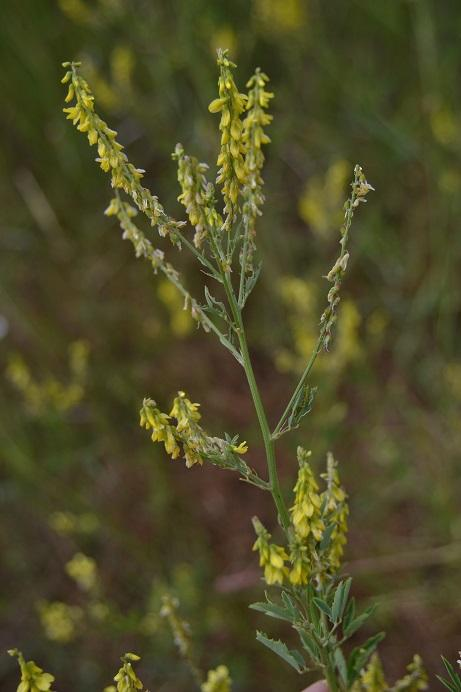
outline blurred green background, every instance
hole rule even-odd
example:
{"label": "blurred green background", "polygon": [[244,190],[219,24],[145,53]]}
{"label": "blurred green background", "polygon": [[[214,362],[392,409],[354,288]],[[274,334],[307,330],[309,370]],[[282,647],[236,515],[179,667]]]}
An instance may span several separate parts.
{"label": "blurred green background", "polygon": [[[121,653],[131,649],[142,655],[140,674],[150,689],[181,692],[193,686],[186,666],[179,661],[167,627],[158,614],[161,596],[167,588],[179,597],[193,631],[195,649],[204,668],[223,662],[230,666],[236,691],[301,690],[302,682],[254,641],[254,628],[271,626],[246,606],[261,592],[249,518],[256,512],[270,524],[271,504],[256,490],[213,468],[186,470],[182,463],[173,463],[139,430],[137,413],[143,396],[152,395],[165,410],[180,387],[202,405],[205,425],[210,431],[239,433],[250,442],[252,463],[262,470],[263,459],[249,395],[240,369],[213,339],[192,327],[176,294],[135,257],[112,220],[102,216],[110,195],[107,178],[93,162],[94,152],[63,117],[62,60],[81,59],[102,115],[117,129],[132,161],[148,171],[146,181],[172,214],[180,216],[174,161],[169,156],[178,140],[192,153],[214,165],[218,141],[217,121],[206,109],[216,90],[215,48],[228,47],[239,66],[237,80],[242,87],[257,64],[270,74],[275,95],[266,175],[267,210],[258,231],[264,274],[248,306],[247,317],[258,379],[275,422],[311,347],[326,294],[325,274],[336,255],[341,210],[354,162],[360,162],[376,190],[354,224],[350,267],[332,353],[321,358],[313,380],[320,387],[313,411],[302,430],[280,445],[281,473],[287,491],[294,481],[296,443],[311,448],[319,469],[329,448],[339,457],[352,508],[346,570],[355,576],[355,595],[380,604],[371,627],[389,632],[381,650],[387,672],[396,678],[415,651],[422,654],[431,674],[440,670],[440,653],[454,657],[461,639],[461,354],[461,103],[461,5],[430,0],[235,0],[231,3],[208,0],[3,0],[0,28],[0,132],[0,305],[1,613],[0,649],[17,646],[58,677],[58,689],[84,692],[109,685]],[[0,688],[13,690],[17,674],[10,658],[0,657]],[[200,286],[199,270],[185,254],[173,257],[193,288]]]}

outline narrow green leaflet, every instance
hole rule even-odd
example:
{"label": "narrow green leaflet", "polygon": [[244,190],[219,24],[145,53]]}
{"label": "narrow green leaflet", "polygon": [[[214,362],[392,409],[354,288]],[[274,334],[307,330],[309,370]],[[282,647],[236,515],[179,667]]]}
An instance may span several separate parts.
{"label": "narrow green leaflet", "polygon": [[368,660],[379,644],[385,637],[385,633],[381,632],[371,637],[362,645],[353,649],[349,657],[347,668],[348,672],[348,682],[350,686],[355,681]]}
{"label": "narrow green leaflet", "polygon": [[283,620],[289,622],[293,622],[293,616],[282,606],[270,602],[266,603],[262,602],[256,602],[249,605],[250,609],[261,612],[270,617],[277,619]]}
{"label": "narrow green leaflet", "polygon": [[333,621],[336,623],[340,621],[343,615],[344,611],[346,605],[352,581],[353,579],[349,578],[344,581],[340,582],[335,592],[335,593],[331,610]]}
{"label": "narrow green leaflet", "polygon": [[461,692],[461,678],[459,674],[455,672],[455,670],[453,666],[446,658],[442,656],[442,660],[449,677],[449,679],[446,679],[438,675],[437,676],[438,680],[447,688],[452,692]]}
{"label": "narrow green leaflet", "polygon": [[347,639],[354,634],[368,619],[375,610],[375,605],[369,607],[366,611],[350,621],[344,628],[344,634]]}
{"label": "narrow green leaflet", "polygon": [[289,650],[285,643],[279,640],[275,640],[271,639],[264,633],[257,631],[256,635],[256,639],[280,657],[299,673],[305,672],[306,668],[305,661],[301,653],[297,650]]}
{"label": "narrow green leaflet", "polygon": [[336,648],[334,654],[334,658],[335,664],[344,685],[347,685],[348,679],[347,663],[342,652],[340,648]]}
{"label": "narrow green leaflet", "polygon": [[333,619],[331,610],[327,603],[323,600],[317,597],[313,597],[313,601],[319,610],[326,614],[333,623]]}

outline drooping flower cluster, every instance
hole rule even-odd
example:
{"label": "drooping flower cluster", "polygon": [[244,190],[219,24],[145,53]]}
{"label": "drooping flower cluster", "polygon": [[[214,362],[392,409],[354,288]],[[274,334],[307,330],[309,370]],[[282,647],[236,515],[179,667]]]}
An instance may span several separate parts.
{"label": "drooping flower cluster", "polygon": [[345,545],[347,542],[347,520],[349,512],[347,501],[347,496],[340,484],[339,475],[337,469],[337,463],[330,451],[327,456],[327,472],[321,476],[327,482],[327,489],[322,495],[322,502],[324,514],[324,521],[327,526],[333,526],[328,547],[325,552],[326,554],[324,560],[327,570],[335,572],[340,567]]}
{"label": "drooping flower cluster", "polygon": [[309,547],[296,537],[295,537],[290,546],[290,556],[291,568],[289,574],[289,581],[295,585],[303,585],[307,583],[312,572],[312,556],[310,552]]}
{"label": "drooping flower cluster", "polygon": [[177,144],[173,156],[178,162],[178,180],[182,191],[178,198],[185,208],[191,224],[195,229],[194,243],[197,248],[201,248],[210,228],[217,231],[222,228],[223,221],[215,207],[215,192],[214,185],[206,179],[205,173],[209,169],[207,164],[199,162],[197,158],[186,155],[181,144]]}
{"label": "drooping flower cluster", "polygon": [[173,402],[173,406],[168,417],[176,421],[176,433],[182,442],[186,465],[188,468],[197,463],[202,464],[209,446],[209,438],[198,422],[201,418],[199,411],[199,404],[191,402],[186,396],[184,392],[180,391]]}
{"label": "drooping flower cluster", "polygon": [[242,138],[245,150],[245,159],[246,179],[243,191],[244,202],[242,208],[242,215],[245,227],[246,243],[242,251],[242,270],[249,272],[252,268],[252,258],[255,247],[256,220],[261,213],[264,197],[262,189],[264,183],[261,174],[265,159],[261,146],[271,141],[264,129],[272,120],[272,116],[265,112],[269,105],[269,101],[273,97],[273,93],[266,91],[265,86],[269,80],[268,76],[258,68],[246,85],[249,90],[246,105],[247,114],[244,120]]}
{"label": "drooping flower cluster", "polygon": [[231,687],[232,681],[227,667],[223,665],[219,665],[216,669],[210,670],[207,675],[207,679],[201,686],[201,692],[231,692]]}
{"label": "drooping flower cluster", "polygon": [[311,533],[316,541],[320,541],[325,529],[325,525],[321,515],[321,506],[322,504],[318,485],[315,479],[308,460],[311,454],[299,446],[298,451],[299,470],[296,483],[294,487],[295,499],[291,510],[292,521],[296,536],[302,539],[306,539]]}
{"label": "drooping flower cluster", "polygon": [[339,569],[346,539],[348,510],[345,493],[339,482],[336,462],[330,453],[327,458],[327,472],[321,476],[326,482],[326,490],[321,494],[309,462],[310,453],[298,446],[297,454],[299,466],[298,476],[294,489],[294,503],[290,510],[292,525],[288,532],[289,544],[287,549],[270,542],[271,537],[258,519],[252,520],[258,537],[253,549],[259,551],[260,559],[260,566],[264,567],[266,583],[271,584],[288,582],[294,585],[304,585],[312,578],[327,573],[334,574]]}
{"label": "drooping flower cluster", "polygon": [[257,537],[252,549],[259,552],[259,565],[264,568],[264,579],[268,585],[277,584],[282,584],[288,575],[288,570],[285,563],[290,559],[283,547],[270,542],[271,538],[271,534],[267,531],[258,518],[254,517],[252,520]]}
{"label": "drooping flower cluster", "polygon": [[51,686],[55,679],[53,675],[45,672],[33,661],[25,661],[22,653],[16,649],[10,649],[8,654],[17,658],[20,669],[21,677],[20,683],[16,692],[51,692]]}
{"label": "drooping flower cluster", "polygon": [[218,85],[219,98],[213,100],[209,106],[210,113],[222,113],[219,128],[221,132],[221,147],[217,162],[219,169],[216,182],[222,186],[222,192],[225,204],[224,211],[226,218],[223,228],[230,230],[237,212],[239,191],[246,179],[246,174],[244,158],[245,149],[242,137],[243,124],[241,118],[242,113],[244,112],[247,95],[238,92],[231,70],[237,66],[227,58],[227,51],[218,50],[218,63],[220,70]]}
{"label": "drooping flower cluster", "polygon": [[138,677],[134,669],[132,663],[140,660],[139,656],[133,653],[127,653],[121,657],[122,665],[118,672],[114,678],[114,682],[117,682],[116,687],[112,686],[107,687],[103,692],[130,692],[135,692],[138,690],[143,690],[144,686],[142,682]]}
{"label": "drooping flower cluster", "polygon": [[312,549],[322,538],[326,526],[322,517],[322,503],[318,485],[315,479],[309,463],[310,453],[299,446],[297,452],[299,466],[298,475],[294,490],[295,496],[293,505],[290,510],[293,527],[293,533],[290,548],[290,558],[292,565],[289,577],[292,584],[306,584],[313,570],[313,553]]}
{"label": "drooping flower cluster", "polygon": [[145,258],[150,262],[155,272],[161,271],[167,279],[171,282],[184,298],[184,309],[190,309],[190,313],[193,319],[200,324],[205,331],[209,332],[213,325],[199,304],[191,296],[183,285],[179,274],[173,266],[165,260],[163,251],[154,248],[151,242],[132,220],[139,213],[133,206],[116,196],[111,201],[104,213],[108,216],[116,216],[123,231],[123,238],[130,240],[135,250],[136,256]]}
{"label": "drooping flower cluster", "polygon": [[140,412],[140,425],[151,432],[151,438],[153,442],[163,442],[167,453],[172,459],[176,459],[180,453],[180,448],[176,440],[175,431],[174,426],[170,424],[170,417],[166,414],[161,412],[156,406],[155,402],[151,399],[145,399]]}
{"label": "drooping flower cluster", "polygon": [[169,414],[162,413],[152,399],[145,399],[140,412],[140,425],[148,430],[151,430],[151,439],[155,442],[163,442],[167,453],[174,459],[178,458],[182,450],[188,468],[196,464],[202,465],[205,459],[220,465],[227,465],[230,469],[233,461],[236,465],[235,455],[240,455],[246,453],[248,448],[245,442],[237,444],[229,440],[209,436],[199,424],[201,416],[198,410],[199,404],[193,403],[186,397],[185,393],[180,391],[174,400],[172,408]]}
{"label": "drooping flower cluster", "polygon": [[347,244],[351,225],[354,214],[354,210],[358,207],[360,203],[365,203],[367,194],[374,189],[367,181],[361,167],[356,165],[354,171],[354,179],[351,184],[352,190],[351,196],[346,202],[344,208],[344,222],[340,230],[341,237],[339,242],[341,247],[340,254],[332,268],[329,272],[326,277],[329,282],[333,284],[329,291],[327,299],[328,305],[321,317],[321,328],[324,335],[323,344],[326,351],[328,349],[331,338],[331,332],[336,319],[336,313],[340,298],[339,291],[347,266],[349,258],[349,253],[347,250]]}
{"label": "drooping flower cluster", "polygon": [[158,226],[159,233],[163,236],[170,235],[172,242],[178,242],[175,232],[182,226],[184,222],[178,222],[168,216],[156,197],[146,188],[141,185],[141,181],[144,171],[135,167],[129,162],[121,144],[116,140],[117,132],[111,129],[107,124],[94,110],[94,97],[87,82],[79,73],[80,63],[72,62],[65,62],[62,67],[68,68],[66,73],[62,80],[62,84],[69,84],[66,102],[74,104],[64,109],[68,119],[75,125],[80,132],[87,133],[90,146],[97,145],[98,155],[97,161],[104,172],[110,172],[112,187],[123,189],[133,200],[138,208],[146,214],[150,221],[152,226]]}

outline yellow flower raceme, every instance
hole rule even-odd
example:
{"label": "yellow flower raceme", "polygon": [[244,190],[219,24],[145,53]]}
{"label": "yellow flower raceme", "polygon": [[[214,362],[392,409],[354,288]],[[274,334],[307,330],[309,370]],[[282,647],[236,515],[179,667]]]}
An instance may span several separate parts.
{"label": "yellow flower raceme", "polygon": [[400,680],[396,683],[393,689],[394,692],[416,692],[429,689],[428,682],[428,677],[423,665],[423,662],[420,656],[415,654],[412,661],[407,667],[407,674]]}
{"label": "yellow flower raceme", "polygon": [[242,138],[245,151],[245,160],[246,178],[243,193],[244,201],[242,209],[242,215],[247,236],[246,255],[243,262],[245,271],[252,271],[252,257],[255,247],[256,219],[261,214],[261,210],[264,200],[264,196],[262,191],[263,181],[261,173],[265,158],[261,148],[263,144],[269,143],[270,139],[263,130],[272,120],[272,116],[265,112],[268,107],[270,99],[273,98],[273,93],[266,91],[265,86],[270,78],[258,68],[246,85],[249,89],[246,105],[247,114],[244,120]]}
{"label": "yellow flower raceme", "polygon": [[322,333],[324,337],[323,342],[324,350],[328,350],[332,329],[337,317],[336,313],[340,300],[340,288],[347,266],[349,258],[349,253],[347,249],[349,234],[355,209],[362,203],[365,203],[367,194],[374,189],[367,181],[362,169],[358,164],[354,169],[354,179],[351,184],[352,190],[351,196],[346,202],[344,208],[344,221],[340,231],[341,236],[340,241],[341,251],[331,270],[327,274],[326,278],[332,284],[327,297],[328,305],[321,317],[320,321]]}
{"label": "yellow flower raceme", "polygon": [[246,95],[238,92],[231,70],[237,66],[227,58],[227,51],[218,50],[218,65],[220,69],[218,84],[219,98],[213,100],[209,106],[210,113],[222,113],[219,128],[221,132],[221,147],[217,162],[219,169],[216,182],[222,186],[222,192],[225,205],[224,210],[226,218],[223,228],[229,231],[237,213],[239,191],[246,178],[246,174],[244,158],[245,149],[242,137],[243,126],[241,116],[245,108]]}
{"label": "yellow flower raceme", "polygon": [[298,456],[299,468],[297,481],[294,488],[295,498],[294,504],[290,510],[294,529],[296,534],[299,539],[305,539],[311,534],[316,541],[320,541],[325,529],[325,525],[321,516],[321,506],[322,502],[318,491],[319,489],[309,464],[308,459],[311,454],[300,447],[298,449]]}
{"label": "yellow flower raceme", "polygon": [[181,436],[186,464],[188,468],[197,463],[202,464],[207,452],[209,448],[207,435],[198,423],[202,415],[198,412],[199,404],[193,403],[188,400],[184,392],[180,391],[174,400],[172,409],[169,415],[171,418],[176,419],[176,432]]}
{"label": "yellow flower raceme", "polygon": [[170,235],[172,242],[178,242],[175,232],[182,226],[184,222],[178,222],[168,216],[156,197],[152,195],[150,191],[140,184],[144,171],[136,168],[129,162],[121,144],[116,140],[117,132],[111,129],[94,110],[94,97],[87,82],[80,74],[78,70],[80,63],[66,62],[62,66],[68,69],[61,83],[69,84],[66,102],[75,102],[64,110],[68,117],[80,132],[86,132],[90,146],[97,145],[98,155],[98,161],[103,171],[111,173],[111,180],[113,188],[121,188],[132,198],[138,208],[146,214],[150,221],[152,226],[158,226],[159,233],[163,236]]}
{"label": "yellow flower raceme", "polygon": [[185,208],[191,224],[195,229],[194,243],[196,247],[200,248],[208,234],[210,228],[218,231],[222,226],[223,222],[215,207],[215,190],[213,184],[207,181],[205,174],[208,168],[207,164],[201,163],[194,157],[186,155],[181,144],[177,144],[173,157],[178,161],[178,180],[182,191],[178,198]]}
{"label": "yellow flower raceme", "polygon": [[177,396],[174,400],[172,410],[168,416],[176,418],[177,422],[176,427],[178,432],[191,432],[191,424],[196,423],[201,419],[201,415],[198,411],[200,404],[190,402],[187,398],[185,392],[179,391]]}
{"label": "yellow flower raceme", "polygon": [[349,510],[347,503],[347,496],[340,484],[339,475],[337,469],[337,463],[331,453],[327,454],[327,473],[321,476],[327,481],[327,488],[321,497],[324,508],[324,518],[325,524],[334,526],[326,553],[326,565],[330,570],[335,571],[340,567],[345,545],[347,542],[347,521]]}
{"label": "yellow flower raceme", "polygon": [[140,422],[141,426],[153,431],[151,437],[154,442],[158,441],[164,442],[167,453],[175,460],[182,451],[188,468],[196,464],[202,464],[207,459],[213,463],[229,468],[239,469],[243,472],[250,474],[252,470],[242,461],[237,462],[235,455],[245,454],[248,449],[246,442],[242,442],[237,445],[230,441],[208,435],[199,424],[201,416],[198,410],[199,404],[191,402],[184,392],[180,391],[174,401],[169,415],[161,412],[152,399],[145,399],[140,412]]}
{"label": "yellow flower raceme", "polygon": [[201,692],[231,692],[231,686],[232,682],[227,666],[221,665],[215,669],[208,672],[206,681],[201,686]]}
{"label": "yellow flower raceme", "polygon": [[312,568],[308,546],[298,543],[294,543],[290,548],[290,559],[292,566],[289,573],[289,581],[295,585],[303,585],[307,583],[312,571]]}
{"label": "yellow flower raceme", "polygon": [[359,680],[356,681],[352,687],[352,692],[383,692],[390,689],[385,679],[383,670],[379,656],[375,653],[370,660],[366,668],[362,670]]}
{"label": "yellow flower raceme", "polygon": [[198,303],[192,297],[183,285],[179,274],[171,264],[165,260],[164,254],[160,249],[155,249],[150,241],[132,220],[139,213],[133,206],[116,196],[111,201],[104,213],[108,216],[116,216],[123,231],[123,238],[130,240],[135,250],[136,257],[143,257],[150,262],[155,272],[161,271],[169,282],[177,289],[184,299],[184,309],[189,309],[193,319],[200,324],[206,332],[210,331],[210,321]]}
{"label": "yellow flower raceme", "polygon": [[132,663],[141,660],[138,655],[131,653],[127,653],[121,657],[122,665],[117,674],[115,675],[114,680],[117,683],[116,688],[116,692],[134,692],[144,689],[143,683],[138,677],[135,671],[134,671]]}
{"label": "yellow flower raceme", "polygon": [[55,679],[53,675],[45,672],[33,661],[25,661],[22,653],[16,649],[8,650],[8,654],[17,658],[20,669],[21,675],[20,683],[17,688],[17,692],[51,692],[51,686]]}
{"label": "yellow flower raceme", "polygon": [[175,460],[180,454],[180,449],[175,436],[174,428],[170,423],[170,417],[166,414],[162,413],[156,406],[155,402],[151,399],[145,399],[140,412],[140,425],[148,430],[152,430],[151,436],[152,442],[163,442],[167,453]]}
{"label": "yellow flower raceme", "polygon": [[253,546],[253,550],[259,552],[259,565],[264,568],[264,579],[268,585],[277,584],[283,584],[288,575],[288,570],[285,563],[290,559],[284,548],[270,542],[271,536],[256,516],[252,519],[257,538]]}

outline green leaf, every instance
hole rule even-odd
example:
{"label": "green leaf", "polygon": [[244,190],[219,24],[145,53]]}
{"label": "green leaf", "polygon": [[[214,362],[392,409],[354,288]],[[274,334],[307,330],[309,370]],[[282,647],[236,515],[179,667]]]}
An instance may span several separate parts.
{"label": "green leaf", "polygon": [[303,646],[309,655],[311,659],[315,662],[319,662],[320,658],[320,650],[314,638],[304,629],[298,631],[298,633],[300,638]]}
{"label": "green leaf", "polygon": [[330,620],[331,621],[333,622],[332,614],[330,609],[327,603],[321,599],[317,597],[313,597],[313,601],[319,610],[326,614]]}
{"label": "green leaf", "polygon": [[213,297],[209,291],[208,287],[205,285],[204,289],[207,306],[203,306],[204,310],[227,321],[228,321],[228,316],[224,304],[220,301]]}
{"label": "green leaf", "polygon": [[375,605],[369,607],[366,611],[355,618],[344,627],[344,635],[348,638],[354,634],[369,618],[375,609]]}
{"label": "green leaf", "polygon": [[319,612],[317,608],[314,603],[314,597],[315,592],[311,584],[309,584],[306,590],[306,597],[307,607],[309,618],[309,623],[313,626],[316,633],[320,635],[322,631],[320,620]]}
{"label": "green leaf", "polygon": [[242,300],[241,307],[244,307],[248,298],[256,284],[260,275],[261,270],[262,266],[262,262],[261,261],[251,274],[246,280],[245,283],[245,287],[244,294]]}
{"label": "green leaf", "polygon": [[336,648],[334,654],[334,658],[335,664],[340,675],[341,679],[345,686],[347,686],[348,678],[347,668],[347,664],[343,654],[340,648]]}
{"label": "green leaf", "polygon": [[353,649],[349,657],[347,668],[348,670],[348,684],[351,685],[355,680],[380,642],[384,639],[385,633],[381,632],[371,637],[362,645]]}
{"label": "green leaf", "polygon": [[450,680],[447,680],[437,675],[437,677],[442,684],[453,692],[461,692],[461,677],[456,673],[454,668],[452,664],[442,655],[442,660],[449,676]]}
{"label": "green leaf", "polygon": [[340,582],[335,592],[332,607],[332,616],[335,623],[339,622],[342,618],[347,601],[352,581],[352,578],[349,578],[344,581]]}
{"label": "green leaf", "polygon": [[335,524],[331,523],[326,528],[322,536],[322,538],[319,547],[320,550],[323,551],[327,550],[329,548],[331,541],[332,534],[335,528]]}
{"label": "green leaf", "polygon": [[299,673],[303,672],[305,669],[305,662],[301,653],[297,650],[289,650],[285,643],[279,640],[275,640],[271,639],[264,633],[257,631],[256,635],[256,639],[276,654],[291,666]]}
{"label": "green leaf", "polygon": [[262,602],[256,602],[249,605],[250,609],[261,612],[270,617],[290,622],[294,622],[293,621],[292,615],[282,606],[269,602],[266,603]]}
{"label": "green leaf", "polygon": [[460,690],[461,688],[455,687],[455,685],[438,675],[436,675],[437,679],[448,689],[452,692],[458,692],[459,688]]}
{"label": "green leaf", "polygon": [[297,605],[293,598],[285,591],[282,591],[281,596],[284,604],[286,608],[290,613],[292,617],[293,621],[297,619],[298,611],[299,610]]}

